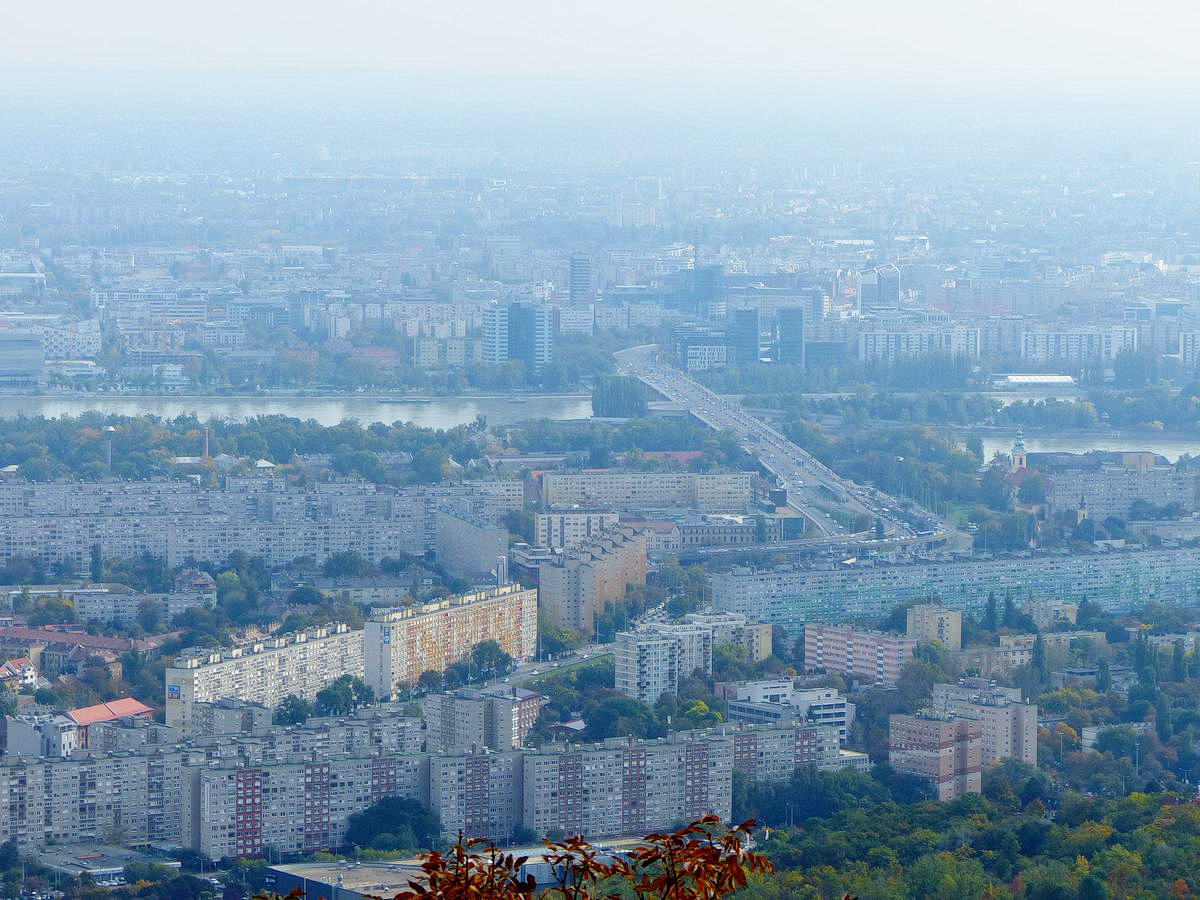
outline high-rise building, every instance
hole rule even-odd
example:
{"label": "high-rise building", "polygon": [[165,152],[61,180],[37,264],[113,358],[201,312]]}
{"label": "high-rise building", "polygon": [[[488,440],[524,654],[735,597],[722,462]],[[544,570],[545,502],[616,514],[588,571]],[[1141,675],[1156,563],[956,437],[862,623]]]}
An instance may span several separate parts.
{"label": "high-rise building", "polygon": [[485,362],[500,363],[516,360],[524,363],[526,374],[539,375],[551,361],[553,354],[553,314],[549,307],[531,303],[515,302],[510,304],[489,306],[484,313],[484,330],[482,353]]}
{"label": "high-rise building", "polygon": [[618,599],[624,597],[629,586],[644,584],[646,564],[645,540],[634,528],[619,525],[602,533],[595,539],[548,558],[538,566],[538,603],[548,622],[555,628],[570,628],[586,636],[593,635],[595,617]]}
{"label": "high-rise building", "polygon": [[541,694],[510,684],[482,690],[464,689],[454,692],[428,694],[421,703],[426,726],[427,747],[431,753],[446,752],[456,749],[486,748],[497,751],[507,751],[521,746],[541,711]]}
{"label": "high-rise building", "polygon": [[788,307],[777,310],[777,347],[776,362],[792,365],[805,366],[805,310],[801,307]]}
{"label": "high-rise building", "polygon": [[930,782],[936,801],[947,801],[957,799],[969,793],[981,793],[981,767],[982,729],[978,722],[959,719],[942,719],[896,714],[890,717],[889,740],[889,764],[899,773],[917,776]]}
{"label": "high-rise building", "polygon": [[893,263],[876,268],[877,284],[877,293],[878,305],[882,307],[895,307],[899,305],[900,297],[900,271]]}
{"label": "high-rise building", "polygon": [[727,326],[726,341],[735,364],[742,365],[759,362],[761,355],[761,314],[759,309],[754,307],[743,307],[730,310],[727,316]]}
{"label": "high-rise building", "polygon": [[364,677],[377,696],[386,697],[417,680],[427,670],[442,672],[449,664],[463,660],[475,645],[486,640],[495,640],[506,653],[517,659],[531,657],[536,650],[537,624],[537,591],[517,584],[507,584],[502,586],[375,614],[366,622],[363,639]]}
{"label": "high-rise building", "polygon": [[568,287],[569,293],[569,301],[572,306],[584,305],[591,302],[594,297],[594,290],[592,266],[592,260],[585,254],[577,253],[571,255],[569,262]]}

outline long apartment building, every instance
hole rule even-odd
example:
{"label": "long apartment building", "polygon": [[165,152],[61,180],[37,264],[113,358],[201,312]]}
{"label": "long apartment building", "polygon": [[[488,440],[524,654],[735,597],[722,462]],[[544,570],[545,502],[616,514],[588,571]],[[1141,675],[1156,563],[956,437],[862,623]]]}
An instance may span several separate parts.
{"label": "long apartment building", "polygon": [[541,477],[541,498],[543,506],[551,510],[570,507],[611,508],[626,510],[685,508],[708,512],[742,512],[748,508],[752,499],[752,472],[740,472],[706,474],[685,472],[671,473],[645,473],[614,470],[593,470],[578,472],[546,472]]}
{"label": "long apartment building", "polygon": [[339,624],[314,628],[222,650],[199,650],[180,656],[165,672],[166,700],[165,713],[166,723],[188,732],[192,729],[192,707],[197,702],[211,703],[226,698],[236,698],[274,708],[290,693],[312,701],[318,691],[342,675],[362,677],[364,673],[363,631]]}
{"label": "long apartment building", "polygon": [[321,561],[336,551],[353,551],[374,561],[404,553],[419,554],[435,547],[438,531],[437,514],[448,500],[467,501],[473,510],[496,511],[512,508],[519,482],[484,482],[459,485],[411,486],[393,489],[359,482],[320,483],[300,489],[272,477],[229,477],[221,490],[210,490],[183,480],[24,483],[17,481],[0,483],[0,562],[16,556],[37,557],[47,564],[67,561],[78,571],[86,571],[93,545],[107,558],[130,558],[148,553],[176,567],[190,560],[225,560],[236,550],[282,565],[302,555]]}
{"label": "long apartment building", "polygon": [[463,660],[475,645],[486,640],[496,640],[505,652],[518,660],[536,654],[538,591],[514,583],[414,606],[377,612],[367,620],[363,634],[364,679],[380,697],[387,697],[415,681],[427,670],[443,671],[449,664]]}
{"label": "long apartment building", "polygon": [[593,540],[562,552],[551,554],[537,565],[538,592],[540,607],[552,627],[571,629],[590,637],[595,631],[595,617],[615,601],[625,596],[628,587],[645,583],[646,569],[645,538],[635,529],[626,525],[609,529]]}
{"label": "long apartment building", "polygon": [[880,618],[895,606],[931,597],[956,610],[982,612],[989,591],[1000,595],[1009,590],[1015,596],[1054,596],[1069,601],[1087,598],[1113,611],[1125,611],[1147,601],[1184,602],[1200,600],[1200,555],[1192,549],[1128,549],[1073,554],[1037,553],[995,557],[849,565],[794,566],[761,571],[743,568],[711,575],[715,609],[740,613],[750,618],[795,629],[809,622],[828,622]]}
{"label": "long apartment building", "polygon": [[[471,835],[506,841],[518,825],[542,834],[555,829],[597,837],[646,834],[709,813],[730,817],[733,771],[741,771],[754,781],[785,781],[800,764],[832,769],[844,764],[835,729],[806,727],[715,729],[676,733],[657,740],[616,739],[602,744],[507,752],[427,753],[413,751],[410,725],[380,735],[371,715],[293,728],[264,728],[251,735],[226,735],[174,746],[147,746],[120,753],[78,752],[67,758],[5,758],[0,761],[0,798],[9,814],[0,818],[0,840],[14,839],[26,852],[55,843],[107,842],[181,845],[215,859],[267,852],[306,853],[342,847],[350,816],[385,797],[411,797],[429,805],[449,839],[460,829]],[[324,727],[343,736],[299,752],[293,749]]]}
{"label": "long apartment building", "polygon": [[896,684],[905,665],[911,660],[918,643],[916,639],[877,631],[858,629],[848,625],[819,625],[809,624],[804,626],[804,653],[805,667],[811,670],[843,675],[872,684]]}
{"label": "long apartment building", "polygon": [[[1184,513],[1194,512],[1198,507],[1197,493],[1200,483],[1196,473],[1164,464],[1147,465],[1135,464],[1108,464],[1055,469],[1048,475],[1046,497],[1048,509],[1053,513],[1069,509],[1086,508],[1090,517],[1099,522],[1112,515],[1128,521],[1134,500],[1143,500],[1158,506],[1177,504]],[[1140,454],[1128,454],[1131,458],[1139,460],[1144,456]]]}

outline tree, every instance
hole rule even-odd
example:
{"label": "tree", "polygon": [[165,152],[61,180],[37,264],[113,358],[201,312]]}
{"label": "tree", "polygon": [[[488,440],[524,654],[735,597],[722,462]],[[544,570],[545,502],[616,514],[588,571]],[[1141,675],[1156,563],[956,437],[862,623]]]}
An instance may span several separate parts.
{"label": "tree", "polygon": [[343,675],[316,693],[316,714],[323,716],[343,716],[352,713],[360,706],[373,702],[375,692],[360,678],[348,675]]}
{"label": "tree", "polygon": [[984,618],[980,626],[985,630],[994,632],[998,629],[997,610],[997,601],[994,591],[989,591],[987,601]]}
{"label": "tree", "polygon": [[103,574],[104,570],[101,552],[101,548],[99,544],[93,544],[90,549],[90,577],[93,582],[99,582],[103,581]]}
{"label": "tree", "polygon": [[274,723],[281,725],[297,725],[304,724],[315,712],[312,704],[294,694],[289,694],[282,699],[274,714]]}
{"label": "tree", "polygon": [[370,562],[359,554],[352,551],[339,551],[331,554],[325,561],[322,568],[326,577],[360,576],[372,573],[374,569]]}
{"label": "tree", "polygon": [[378,850],[411,850],[433,848],[440,837],[441,827],[439,819],[432,811],[417,800],[392,796],[383,798],[371,806],[349,817],[345,841],[348,847],[365,847]]}
{"label": "tree", "polygon": [[491,679],[508,673],[512,670],[513,658],[501,648],[497,641],[490,639],[476,644],[471,651],[471,661],[473,674],[481,680]]}
{"label": "tree", "polygon": [[323,603],[326,599],[326,595],[321,591],[313,587],[306,585],[301,585],[293,590],[288,594],[287,601],[288,605],[306,605]]}
{"label": "tree", "polygon": [[428,692],[433,692],[440,691],[444,685],[444,678],[443,673],[433,669],[422,672],[418,679],[418,687],[422,690]]}

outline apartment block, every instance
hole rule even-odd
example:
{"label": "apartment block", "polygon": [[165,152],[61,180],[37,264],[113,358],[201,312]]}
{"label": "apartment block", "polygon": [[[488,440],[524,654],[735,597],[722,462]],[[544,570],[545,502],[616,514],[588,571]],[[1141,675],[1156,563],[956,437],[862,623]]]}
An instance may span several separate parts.
{"label": "apartment block", "polygon": [[436,693],[425,696],[421,704],[426,725],[426,745],[429,752],[442,752],[462,748],[485,748],[497,751],[504,751],[523,746],[525,738],[537,719],[541,706],[541,697],[539,693],[512,685],[505,685],[483,690],[465,689],[454,692]]}
{"label": "apartment block", "polygon": [[595,470],[580,472],[552,472],[541,475],[542,501],[544,508],[555,509],[577,506],[593,508],[615,508],[622,511],[645,509],[686,508],[709,512],[744,512],[752,501],[752,473],[744,472],[710,474],[692,473],[645,473],[610,470]]}
{"label": "apartment block", "polygon": [[534,539],[537,546],[558,549],[572,548],[599,537],[601,533],[618,525],[620,516],[614,511],[566,511],[538,513],[535,517]]}
{"label": "apartment block", "polygon": [[918,604],[907,609],[906,635],[922,643],[939,643],[947,650],[957,650],[961,648],[962,613],[936,604]]}
{"label": "apartment block", "polygon": [[379,697],[388,697],[405,686],[413,683],[427,670],[442,671],[450,664],[463,659],[477,643],[495,639],[505,652],[517,659],[529,658],[536,653],[538,591],[515,584],[506,584],[425,604],[378,612],[368,619],[364,633],[365,679]]}
{"label": "apartment block", "polygon": [[184,773],[184,758],[174,749],[155,748],[149,752],[107,754],[79,752],[67,758],[6,757],[0,764],[0,803],[9,813],[0,823],[0,833],[4,840],[13,840],[26,852],[54,843],[113,842],[114,838],[124,844],[179,843]]}
{"label": "apartment block", "polygon": [[595,838],[620,835],[643,835],[712,813],[727,821],[731,815],[733,740],[711,733],[679,733],[661,741],[636,741],[620,738],[585,747],[527,752],[524,757],[523,807],[524,825],[540,835],[554,829]]}
{"label": "apartment block", "polygon": [[1070,509],[1086,508],[1089,516],[1100,522],[1111,515],[1129,521],[1131,507],[1135,500],[1143,500],[1157,506],[1175,504],[1186,514],[1198,509],[1197,492],[1200,481],[1195,472],[1166,465],[1140,466],[1105,465],[1092,468],[1058,469],[1050,473],[1047,482],[1046,499],[1049,513]]}
{"label": "apartment block", "polygon": [[416,485],[394,488],[356,482],[320,482],[299,489],[273,477],[228,477],[222,489],[209,490],[191,482],[173,480],[25,483],[20,481],[0,482],[0,561],[17,556],[37,557],[47,565],[63,562],[85,572],[93,545],[107,558],[130,558],[148,553],[178,567],[190,560],[224,560],[237,550],[279,566],[303,555],[321,562],[333,552],[352,551],[374,561],[406,553],[419,555],[435,547],[438,532],[437,512],[451,501],[464,503],[474,516],[521,506],[520,482],[482,481],[458,485]]}
{"label": "apartment block", "polygon": [[437,513],[436,553],[438,564],[451,573],[467,576],[482,576],[495,569],[498,558],[505,556],[508,551],[509,537],[506,528],[494,522],[456,510],[440,509]]}
{"label": "apartment block", "polygon": [[881,632],[857,629],[848,625],[809,625],[804,626],[805,667],[809,670],[845,675],[868,683],[893,684],[897,682],[904,667],[911,658],[918,643],[915,639]]}
{"label": "apartment block", "polygon": [[733,644],[752,647],[751,658],[756,658],[753,651],[762,649],[762,634],[759,626],[745,622],[743,617],[702,614],[688,615],[680,623],[653,623],[644,625],[635,631],[617,634],[615,648],[615,686],[618,691],[648,704],[654,704],[663,693],[677,694],[680,681],[699,671],[706,676],[712,673],[713,648],[721,644]]}
{"label": "apartment block", "polygon": [[615,688],[622,694],[652,706],[664,694],[677,694],[683,665],[683,649],[681,641],[671,635],[649,630],[640,630],[636,632],[617,633],[614,647],[615,667]]}
{"label": "apartment block", "polygon": [[570,628],[586,636],[593,635],[595,616],[616,600],[624,597],[628,587],[645,583],[646,555],[644,539],[633,527],[620,526],[606,531],[596,539],[559,553],[551,554],[537,565],[538,599],[542,610],[550,624],[557,628]]}
{"label": "apartment block", "polygon": [[188,735],[194,736],[221,735],[229,734],[249,733],[263,727],[270,726],[273,720],[274,710],[261,704],[232,698],[223,698],[212,702],[196,702],[192,704]]}
{"label": "apartment block", "polygon": [[701,625],[712,630],[712,645],[732,644],[744,647],[751,662],[758,662],[772,655],[773,651],[773,629],[771,625],[749,620],[745,616],[735,613],[707,612],[686,614],[682,619],[683,623]]}
{"label": "apartment block", "polygon": [[1138,350],[1138,328],[1127,326],[1110,326],[1108,327],[1026,331],[1021,334],[1020,355],[1026,359],[1036,361],[1067,360],[1083,362],[1099,359],[1114,360],[1121,352]]}
{"label": "apartment block", "polygon": [[1022,702],[1019,689],[999,687],[979,678],[959,684],[934,684],[930,708],[940,718],[962,719],[977,722],[981,730],[981,760],[984,765],[1011,758],[1036,766],[1037,762],[1037,705]]}
{"label": "apartment block", "polygon": [[182,815],[178,826],[184,845],[212,859],[262,854],[268,847],[283,854],[329,850],[343,845],[350,816],[386,797],[421,797],[429,761],[422,755],[369,755],[318,758],[266,759],[253,763],[242,760],[216,761],[188,768],[182,787]]}
{"label": "apartment block", "polygon": [[880,618],[895,606],[936,596],[946,607],[982,614],[989,591],[999,596],[1010,590],[1013,596],[1052,596],[1075,603],[1085,597],[1111,611],[1123,612],[1149,601],[1180,603],[1200,601],[1200,555],[1186,548],[1156,549],[1129,547],[1107,551],[1065,554],[1033,553],[957,559],[886,562],[852,565],[797,565],[766,570],[742,568],[710,576],[715,609],[746,615],[750,619],[796,629],[808,623]]}
{"label": "apartment block", "polygon": [[181,656],[165,671],[166,693],[166,722],[191,734],[193,705],[198,702],[210,703],[226,698],[235,698],[274,708],[290,693],[312,701],[318,691],[342,675],[362,677],[364,673],[363,632],[338,623],[222,650],[198,650]]}
{"label": "apartment block", "polygon": [[474,752],[462,755],[430,756],[428,763],[428,795],[430,808],[439,818],[445,836],[452,837],[460,831],[467,835],[487,837],[497,841],[508,840],[523,819],[525,753],[508,753]]}
{"label": "apartment block", "polygon": [[981,791],[981,759],[982,731],[978,722],[958,719],[946,720],[907,715],[891,715],[889,729],[889,763],[899,773],[913,775],[927,780],[931,785],[933,798],[943,802]]}

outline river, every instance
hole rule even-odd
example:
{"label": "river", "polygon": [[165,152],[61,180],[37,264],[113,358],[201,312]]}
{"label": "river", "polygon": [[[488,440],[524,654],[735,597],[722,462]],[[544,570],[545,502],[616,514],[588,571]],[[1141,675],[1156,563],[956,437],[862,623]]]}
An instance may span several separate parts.
{"label": "river", "polygon": [[489,425],[508,425],[535,417],[561,420],[590,418],[592,413],[590,396],[581,395],[532,395],[515,400],[497,396],[470,396],[434,398],[426,402],[401,401],[395,402],[360,396],[253,396],[231,397],[165,396],[136,397],[132,396],[75,395],[55,396],[0,395],[0,418],[73,416],[91,410],[127,416],[150,414],[165,418],[194,413],[202,420],[213,418],[243,420],[262,415],[284,415],[304,420],[314,419],[323,425],[331,426],[348,419],[355,419],[362,423],[403,421],[426,427],[445,429],[474,421],[477,416],[483,415]]}

